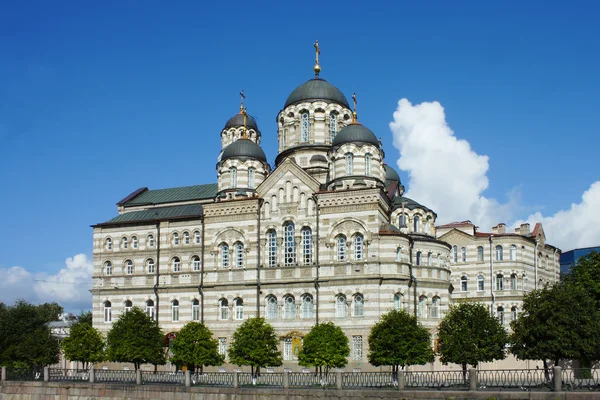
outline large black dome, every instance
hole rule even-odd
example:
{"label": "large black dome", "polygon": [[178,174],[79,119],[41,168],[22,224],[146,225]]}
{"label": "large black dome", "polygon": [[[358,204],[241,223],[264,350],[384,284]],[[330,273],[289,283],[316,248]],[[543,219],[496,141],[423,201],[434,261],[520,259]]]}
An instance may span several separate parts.
{"label": "large black dome", "polygon": [[347,108],[350,108],[347,100],[343,93],[336,87],[324,80],[319,78],[314,78],[297,87],[289,96],[286,101],[284,107],[285,108],[293,104],[305,101],[318,100],[322,100],[337,103]]}
{"label": "large black dome", "polygon": [[247,158],[251,158],[259,160],[267,163],[267,159],[265,154],[261,147],[251,140],[242,138],[235,141],[226,147],[223,151],[221,157],[221,161],[231,158],[240,158],[242,159]]}
{"label": "large black dome", "polygon": [[386,175],[386,181],[390,181],[399,182],[400,184],[400,179],[399,175],[395,169],[386,164],[385,163],[384,167]]}
{"label": "large black dome", "polygon": [[[225,125],[224,130],[231,128],[235,128],[244,126],[244,114],[238,113],[229,119]],[[248,129],[252,129],[259,132],[258,126],[255,120],[252,116],[248,115],[246,119],[246,126]]]}
{"label": "large black dome", "polygon": [[358,142],[369,143],[379,147],[379,142],[375,135],[372,131],[360,124],[356,123],[353,123],[341,129],[334,138],[332,145],[337,146],[346,143],[354,142]]}

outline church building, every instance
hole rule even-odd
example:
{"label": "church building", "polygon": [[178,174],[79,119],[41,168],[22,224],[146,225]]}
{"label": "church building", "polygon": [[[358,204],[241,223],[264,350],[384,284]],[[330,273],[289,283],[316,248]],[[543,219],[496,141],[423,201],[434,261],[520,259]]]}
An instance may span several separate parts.
{"label": "church building", "polygon": [[[259,315],[273,325],[280,338],[285,367],[298,372],[297,353],[303,337],[316,322],[332,321],[343,329],[349,340],[351,352],[346,370],[376,370],[367,362],[369,330],[390,309],[404,309],[417,315],[421,323],[432,331],[434,347],[437,326],[453,302],[478,301],[488,304],[506,326],[518,316],[523,294],[559,277],[559,250],[547,243],[540,223],[531,232],[528,223],[509,233],[503,223],[483,234],[469,221],[436,226],[436,211],[405,196],[399,173],[386,162],[382,144],[357,114],[355,94],[352,105],[338,88],[320,77],[318,42],[314,77],[291,91],[276,117],[278,154],[271,164],[261,147],[262,133],[256,121],[248,114],[242,100],[240,110],[224,124],[221,134],[222,149],[215,150],[216,180],[192,186],[163,189],[139,188],[117,203],[118,216],[93,226],[93,325],[105,334],[120,314],[137,305],[158,322],[164,333],[176,332],[189,321],[203,321],[212,331],[224,354],[235,330],[244,320]],[[231,371],[234,367],[226,363],[222,368]]]}

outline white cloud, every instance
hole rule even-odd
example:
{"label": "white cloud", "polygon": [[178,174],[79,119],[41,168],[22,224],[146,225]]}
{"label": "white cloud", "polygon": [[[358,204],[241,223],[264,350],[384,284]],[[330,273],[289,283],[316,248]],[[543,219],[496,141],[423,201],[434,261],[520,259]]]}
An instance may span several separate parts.
{"label": "white cloud", "polygon": [[49,274],[45,272],[32,273],[21,267],[17,266],[9,268],[0,268],[0,302],[11,304],[17,300],[23,299],[32,303],[57,302],[68,311],[78,312],[79,310],[91,308],[91,295],[88,291],[91,287],[93,266],[91,260],[84,254],[79,254],[65,260],[66,266],[55,274]]}
{"label": "white cloud", "polygon": [[[407,196],[435,210],[438,214],[437,224],[469,219],[486,231],[499,222],[505,222],[509,226],[517,226],[519,218],[523,218],[519,192],[515,187],[507,193],[507,201],[503,203],[483,195],[489,184],[487,173],[489,166],[489,157],[475,152],[467,141],[456,137],[446,122],[444,109],[439,102],[429,102],[413,105],[406,99],[401,99],[390,123],[394,145],[401,153],[397,164],[400,169],[408,173]],[[600,182],[595,183],[584,193],[581,204],[573,204],[570,209],[559,212],[552,216],[545,217],[539,212],[530,215],[526,220],[531,223],[542,222],[549,242],[566,250],[576,247],[598,245],[600,234]]]}

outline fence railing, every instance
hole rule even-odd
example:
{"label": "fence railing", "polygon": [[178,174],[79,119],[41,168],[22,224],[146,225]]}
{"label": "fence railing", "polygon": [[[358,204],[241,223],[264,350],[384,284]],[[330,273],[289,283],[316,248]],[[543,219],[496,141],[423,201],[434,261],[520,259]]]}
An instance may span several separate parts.
{"label": "fence railing", "polygon": [[350,372],[334,371],[327,374],[316,374],[312,372],[291,372],[286,370],[282,373],[266,372],[256,376],[246,372],[207,372],[201,373],[181,372],[114,370],[95,369],[83,370],[52,368],[45,367],[42,371],[2,367],[0,375],[2,381],[87,382],[92,383],[107,383],[149,385],[205,386],[242,388],[262,387],[266,388],[347,389],[363,388],[367,389],[410,390],[507,390],[534,391],[600,391],[600,369],[565,369],[554,367],[547,370],[540,369],[468,370],[466,374],[461,371],[400,371],[395,374],[391,372]]}

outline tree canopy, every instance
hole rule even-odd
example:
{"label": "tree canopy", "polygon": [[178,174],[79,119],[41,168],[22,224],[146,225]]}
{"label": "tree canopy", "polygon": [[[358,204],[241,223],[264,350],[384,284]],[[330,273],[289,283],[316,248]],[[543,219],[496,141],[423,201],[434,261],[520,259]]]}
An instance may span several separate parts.
{"label": "tree canopy", "polygon": [[551,360],[557,363],[562,359],[580,359],[586,361],[600,360],[600,316],[597,310],[595,299],[589,296],[585,289],[576,284],[564,282],[530,292],[523,299],[523,311],[520,315],[519,319],[510,323],[513,331],[510,337],[511,351],[518,359],[543,360],[546,367],[546,360]]}
{"label": "tree canopy", "polygon": [[450,311],[439,324],[438,331],[438,350],[443,364],[452,363],[461,365],[465,375],[466,373],[467,365],[477,366],[479,362],[486,362],[505,358],[504,350],[508,340],[507,332],[497,319],[490,315],[489,309],[481,303],[462,303],[451,307]]}
{"label": "tree canopy", "polygon": [[431,344],[431,333],[419,323],[416,317],[409,314],[404,310],[393,310],[381,316],[381,320],[372,327],[368,340],[369,348],[368,361],[375,366],[392,366],[394,372],[398,372],[398,366],[403,368],[408,365],[421,365],[434,361],[435,356]]}
{"label": "tree canopy", "polygon": [[6,306],[0,307],[0,366],[31,368],[39,370],[45,366],[57,363],[59,358],[59,346],[58,339],[53,337],[47,323],[57,319],[58,314],[62,312],[62,307],[55,303],[47,303],[36,306],[21,300],[13,306]]}
{"label": "tree canopy", "polygon": [[257,374],[261,367],[273,366],[274,367],[282,365],[282,358],[279,349],[279,341],[272,326],[263,318],[252,318],[245,321],[233,334],[233,340],[228,352],[231,363],[241,366],[251,366],[253,375],[256,368]]}
{"label": "tree canopy", "polygon": [[83,314],[84,317],[70,327],[69,336],[62,340],[61,346],[66,359],[73,361],[78,361],[83,363],[84,369],[87,369],[89,363],[95,363],[103,361],[105,358],[104,345],[105,347],[105,341],[101,333],[96,329],[92,327],[91,319],[87,318],[87,314]]}
{"label": "tree canopy", "polygon": [[298,356],[299,364],[303,366],[312,366],[321,368],[325,368],[326,375],[331,368],[343,368],[347,363],[347,358],[350,352],[348,339],[340,327],[336,326],[333,322],[325,322],[313,326],[309,333],[304,337],[303,344]]}
{"label": "tree canopy", "polygon": [[565,277],[565,281],[571,283],[581,286],[588,294],[594,298],[597,304],[597,308],[600,308],[600,253],[593,251],[585,256],[578,259],[577,263],[572,268],[570,273]]}
{"label": "tree canopy", "polygon": [[171,348],[173,355],[170,360],[174,363],[180,365],[186,365],[189,369],[194,371],[196,367],[211,366],[220,366],[224,361],[224,355],[218,354],[218,341],[213,338],[213,334],[203,323],[195,322],[188,322],[177,334],[175,339],[172,343]]}
{"label": "tree canopy", "polygon": [[142,363],[148,363],[156,365],[161,365],[165,363],[165,356],[163,344],[164,340],[163,334],[157,324],[138,307],[133,307],[130,311],[123,313],[114,323],[107,336],[108,347],[107,348],[107,358],[111,361],[133,363],[136,371]]}

